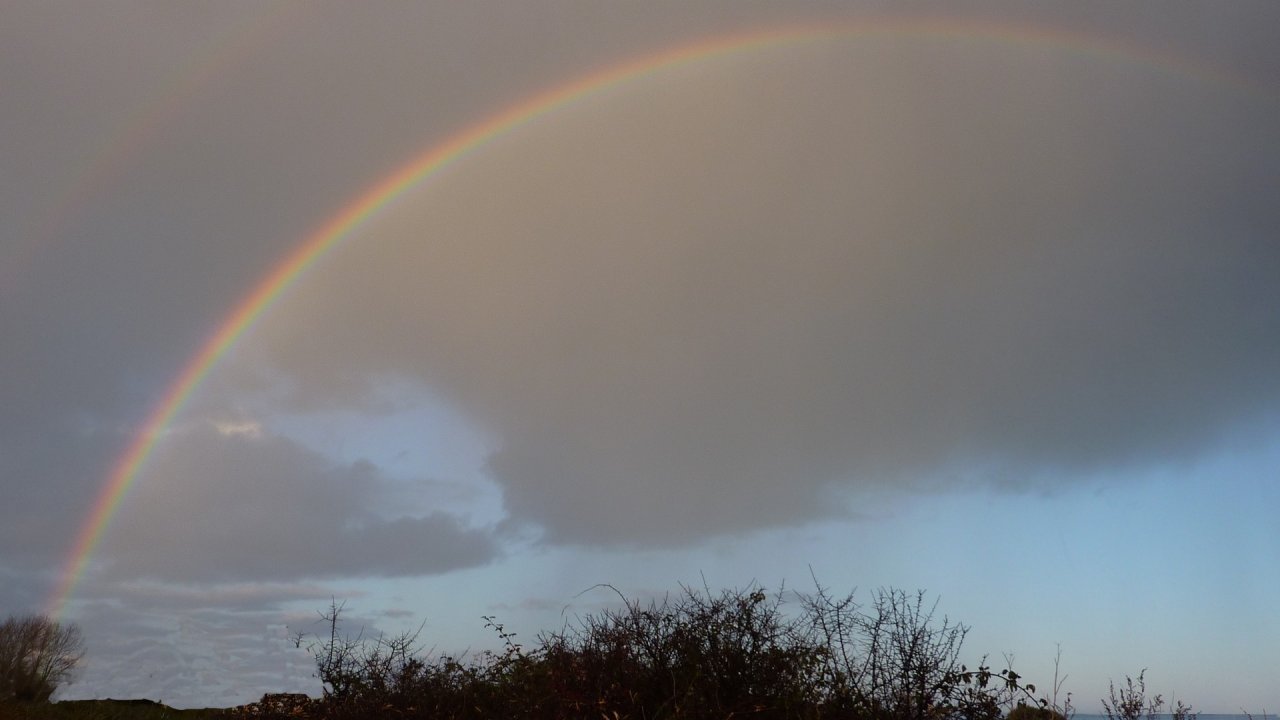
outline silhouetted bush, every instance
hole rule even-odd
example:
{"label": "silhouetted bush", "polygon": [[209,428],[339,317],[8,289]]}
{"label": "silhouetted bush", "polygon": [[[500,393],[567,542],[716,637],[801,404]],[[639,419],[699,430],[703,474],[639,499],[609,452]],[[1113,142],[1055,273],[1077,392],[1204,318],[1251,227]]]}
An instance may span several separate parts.
{"label": "silhouetted bush", "polygon": [[967,628],[936,616],[924,593],[879,590],[864,608],[850,594],[839,599],[820,586],[813,595],[793,595],[799,601],[787,608],[782,590],[771,595],[758,587],[714,593],[683,588],[680,594],[645,603],[623,597],[621,607],[586,616],[560,630],[539,634],[535,648],[527,649],[493,617],[484,618],[504,643],[502,650],[481,653],[471,658],[423,657],[417,646],[417,633],[371,639],[343,636],[340,627],[341,606],[334,603],[326,614],[330,635],[311,646],[325,690],[322,715],[332,718],[401,717],[452,719],[475,718],[569,718],[718,720],[729,717],[878,720],[994,720],[1018,701],[1031,701],[1035,707],[1022,706],[1020,720],[1062,720],[1062,715],[1029,714],[1049,704],[1009,668],[995,673],[984,662],[972,670],[958,662]]}
{"label": "silhouetted bush", "polygon": [[[1126,685],[1118,690],[1113,681],[1109,685],[1109,698],[1101,701],[1105,712],[1109,720],[1154,720],[1159,716],[1164,704],[1163,696],[1157,694],[1148,698],[1146,693],[1144,668],[1140,673],[1136,682],[1130,677],[1126,677]],[[1171,708],[1171,720],[1195,720],[1199,716],[1190,706],[1178,701],[1175,707]]]}
{"label": "silhouetted bush", "polygon": [[679,598],[645,604],[624,600],[624,608],[584,618],[577,627],[542,635],[539,656],[555,686],[550,689],[559,710],[553,717],[570,717],[592,708],[626,717],[719,718],[744,715],[793,718],[810,714],[821,704],[821,650],[797,631],[797,625],[783,616],[781,594],[770,597],[760,589],[703,594],[686,588]]}
{"label": "silhouetted bush", "polygon": [[1060,712],[1051,708],[1028,705],[1024,703],[1020,703],[1010,710],[1007,716],[1007,720],[1067,720],[1064,715]]}

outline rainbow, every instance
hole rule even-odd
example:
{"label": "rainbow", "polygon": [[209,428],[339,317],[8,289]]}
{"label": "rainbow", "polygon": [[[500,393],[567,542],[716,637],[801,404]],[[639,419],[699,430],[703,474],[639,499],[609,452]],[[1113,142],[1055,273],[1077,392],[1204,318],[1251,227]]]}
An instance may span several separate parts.
{"label": "rainbow", "polygon": [[1218,84],[1247,87],[1247,83],[1172,55],[1112,40],[1037,26],[961,23],[954,20],[918,19],[792,26],[718,36],[641,57],[591,73],[528,98],[473,125],[421,153],[346,205],[309,235],[241,300],[165,391],[130,444],[116,462],[75,539],[46,608],[51,617],[61,617],[111,521],[163,434],[214,366],[279,298],[331,249],[408,190],[500,136],[596,93],[682,64],[772,46],[827,39],[878,37],[996,42],[1016,46],[1049,47],[1164,70]]}

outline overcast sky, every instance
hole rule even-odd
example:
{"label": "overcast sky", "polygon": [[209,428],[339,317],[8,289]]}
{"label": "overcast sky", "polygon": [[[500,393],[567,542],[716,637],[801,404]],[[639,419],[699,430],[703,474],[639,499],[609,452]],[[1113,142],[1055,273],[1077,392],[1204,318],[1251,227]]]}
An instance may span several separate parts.
{"label": "overcast sky", "polygon": [[[606,582],[640,598],[691,585],[812,589],[811,572],[834,589],[926,588],[948,616],[971,626],[966,657],[1012,653],[1023,676],[1047,685],[1057,647],[1078,708],[1096,712],[1109,681],[1146,670],[1150,687],[1214,713],[1279,707],[1280,388],[1280,6],[1273,3],[597,3],[593,2],[5,3],[0,52],[0,612],[46,608],[98,495],[153,409],[239,302],[321,225],[417,155],[526,100],[616,65],[743,32],[793,27],[839,29],[665,66],[577,98],[474,148],[358,226],[283,294],[216,365],[171,423],[122,502],[65,611],[87,637],[85,665],[62,697],[145,697],[180,706],[240,704],[270,691],[320,692],[309,658],[288,637],[321,631],[316,612],[344,598],[353,628],[414,629],[439,650],[496,646],[480,615],[495,615],[524,639],[614,599],[581,590]],[[858,31],[889,18],[895,31]]]}

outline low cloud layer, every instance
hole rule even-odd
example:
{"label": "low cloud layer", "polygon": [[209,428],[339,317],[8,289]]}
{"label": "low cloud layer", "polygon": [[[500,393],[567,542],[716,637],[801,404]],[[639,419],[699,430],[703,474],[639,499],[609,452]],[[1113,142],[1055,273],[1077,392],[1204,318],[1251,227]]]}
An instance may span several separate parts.
{"label": "low cloud layer", "polygon": [[357,233],[272,311],[248,354],[285,372],[308,402],[348,403],[383,378],[411,378],[428,386],[500,441],[488,469],[503,488],[511,522],[537,524],[555,542],[666,544],[849,512],[866,489],[985,486],[1052,487],[1075,478],[1192,457],[1280,408],[1280,326],[1274,166],[1278,160],[1271,101],[1160,68],[1065,50],[989,45],[834,41],[764,50],[662,72],[580,103],[487,145]]}
{"label": "low cloud layer", "polygon": [[[160,611],[144,597],[133,597],[128,605],[106,603],[90,605],[82,614],[80,624],[91,641],[89,652],[70,683],[61,687],[58,696],[65,699],[119,698],[125,692],[176,707],[232,706],[258,700],[265,692],[303,692],[318,696],[322,690],[314,675],[314,663],[305,647],[296,645],[292,637],[297,630],[283,623],[281,612],[246,609],[231,611],[204,606],[199,600],[189,599],[177,616],[167,607]],[[314,615],[300,623],[311,640]]]}

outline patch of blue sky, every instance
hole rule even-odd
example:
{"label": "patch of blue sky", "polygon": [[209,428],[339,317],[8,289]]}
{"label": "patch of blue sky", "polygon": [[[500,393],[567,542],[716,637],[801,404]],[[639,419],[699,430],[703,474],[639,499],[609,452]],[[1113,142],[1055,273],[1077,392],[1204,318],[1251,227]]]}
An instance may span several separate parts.
{"label": "patch of blue sky", "polygon": [[490,524],[503,518],[500,489],[486,475],[483,467],[496,442],[449,406],[421,387],[401,382],[389,382],[379,388],[380,409],[376,412],[329,411],[273,415],[266,421],[270,431],[289,438],[339,464],[372,463],[384,477],[399,485],[382,494],[380,512],[388,517],[442,511],[467,515],[474,524]]}
{"label": "patch of blue sky", "polygon": [[[875,588],[923,589],[939,600],[938,613],[971,626],[965,661],[1011,653],[1020,672],[1044,686],[1052,677],[1054,652],[1061,645],[1064,672],[1082,710],[1094,709],[1108,680],[1147,669],[1156,689],[1194,686],[1188,674],[1206,663],[1231,668],[1237,681],[1225,684],[1220,697],[1187,699],[1208,710],[1232,710],[1230,689],[1265,686],[1259,666],[1231,667],[1236,658],[1264,655],[1280,667],[1280,648],[1258,648],[1259,638],[1280,636],[1280,623],[1268,609],[1280,591],[1280,578],[1274,570],[1280,547],[1274,514],[1280,506],[1280,492],[1273,480],[1280,453],[1269,432],[1252,432],[1200,459],[1087,477],[1047,478],[1049,490],[994,490],[977,485],[966,491],[873,494],[852,507],[855,518],[713,539],[691,548],[651,549],[514,546],[492,565],[432,577],[366,581],[352,585],[352,608],[391,632],[423,626],[423,642],[442,651],[497,649],[499,642],[480,617],[493,614],[525,642],[582,614],[617,604],[612,590],[587,590],[598,583],[610,583],[631,598],[658,596],[683,584],[717,589],[760,585],[812,591],[810,568],[820,582],[839,594],[856,588],[863,603]],[[493,520],[502,517],[500,492],[482,471],[492,442],[440,404],[421,402],[378,417],[326,415],[284,418],[272,428],[346,462],[369,458],[409,485],[433,477],[487,489],[485,494],[446,501],[451,510],[486,508]],[[1204,659],[1192,665],[1176,659],[1190,655]]]}

